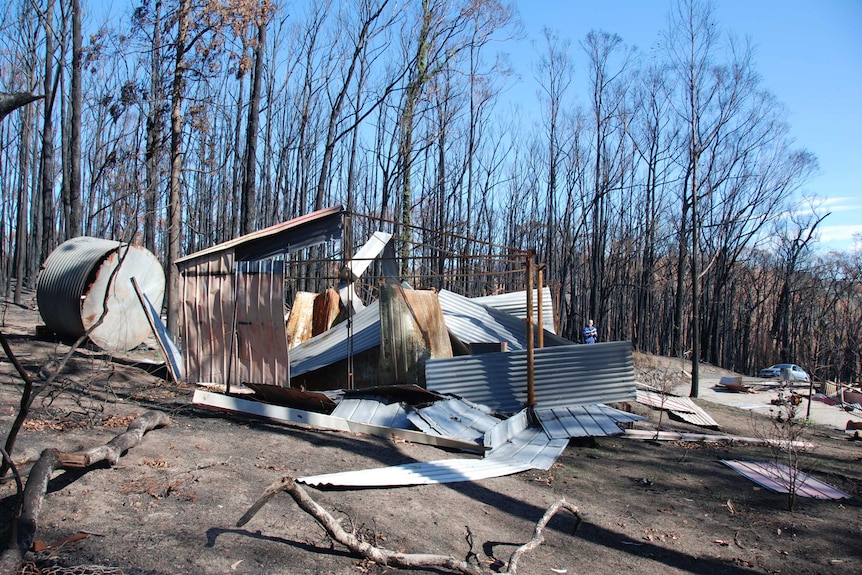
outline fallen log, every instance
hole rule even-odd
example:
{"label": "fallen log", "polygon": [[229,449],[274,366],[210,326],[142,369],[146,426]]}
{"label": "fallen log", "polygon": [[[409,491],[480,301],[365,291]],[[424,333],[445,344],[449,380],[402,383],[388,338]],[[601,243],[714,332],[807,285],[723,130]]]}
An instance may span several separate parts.
{"label": "fallen log", "polygon": [[[488,572],[476,565],[445,555],[417,553],[402,553],[375,546],[344,530],[339,521],[320,505],[290,476],[284,476],[266,488],[258,499],[235,524],[238,528],[249,522],[259,510],[278,493],[283,491],[290,495],[300,508],[314,518],[334,540],[348,548],[357,555],[371,560],[381,565],[399,568],[445,568],[469,575],[487,575]],[[532,538],[513,552],[506,570],[500,575],[516,575],[518,562],[525,553],[538,547],[544,540],[544,530],[550,519],[562,509],[566,509],[573,513],[577,519],[576,528],[580,523],[580,516],[577,507],[562,499],[551,505],[536,524]]]}
{"label": "fallen log", "polygon": [[73,453],[66,453],[53,449],[45,449],[31,469],[23,491],[21,513],[13,527],[10,541],[0,560],[0,575],[12,575],[18,572],[26,553],[32,545],[38,526],[38,522],[46,491],[53,472],[59,469],[78,469],[87,468],[103,461],[107,462],[112,466],[118,462],[122,454],[140,443],[145,433],[153,429],[170,425],[170,418],[161,411],[148,411],[130,423],[125,432],[116,436],[106,444],[83,452]]}

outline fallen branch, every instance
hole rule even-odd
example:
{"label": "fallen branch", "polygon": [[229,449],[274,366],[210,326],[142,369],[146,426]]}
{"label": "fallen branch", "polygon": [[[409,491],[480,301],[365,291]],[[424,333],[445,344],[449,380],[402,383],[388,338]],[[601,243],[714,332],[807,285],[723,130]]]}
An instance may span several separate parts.
{"label": "fallen branch", "polygon": [[170,425],[170,418],[160,411],[149,411],[132,421],[125,432],[116,436],[106,444],[81,453],[66,453],[53,449],[45,449],[31,469],[22,495],[21,513],[13,527],[9,546],[0,559],[0,575],[11,575],[18,572],[25,555],[33,543],[45,494],[53,472],[59,469],[77,469],[86,468],[105,460],[112,466],[118,462],[122,454],[140,443],[145,433],[153,429]]}
{"label": "fallen branch", "polygon": [[[259,498],[236,523],[237,528],[245,525],[271,499],[281,491],[288,493],[301,509],[313,517],[335,541],[345,546],[354,553],[382,565],[400,568],[446,568],[468,575],[486,575],[486,571],[477,566],[450,556],[433,554],[401,553],[374,546],[343,529],[339,521],[320,505],[290,476],[285,476],[267,487]],[[581,523],[577,508],[563,499],[551,505],[536,525],[533,536],[530,541],[515,550],[503,575],[516,575],[518,562],[525,553],[538,547],[544,540],[543,532],[548,522],[560,509],[565,508],[572,512],[577,518],[576,528]]]}

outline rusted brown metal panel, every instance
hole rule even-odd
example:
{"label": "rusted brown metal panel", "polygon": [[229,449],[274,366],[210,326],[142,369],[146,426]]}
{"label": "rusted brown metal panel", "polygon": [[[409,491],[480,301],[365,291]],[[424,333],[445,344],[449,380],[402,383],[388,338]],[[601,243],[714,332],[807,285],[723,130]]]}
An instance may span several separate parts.
{"label": "rusted brown metal panel", "polygon": [[234,309],[234,282],[233,278],[234,256],[232,251],[211,254],[196,260],[195,266],[183,270],[180,275],[180,347],[183,351],[184,368],[188,382],[208,382],[224,384],[227,380],[229,369],[230,346]]}
{"label": "rusted brown metal panel", "polygon": [[330,288],[321,293],[316,296],[314,302],[314,308],[312,324],[312,335],[315,336],[328,330],[333,325],[339,314],[340,310],[340,298],[339,293],[335,290]]}
{"label": "rusted brown metal panel", "polygon": [[234,367],[234,381],[289,386],[289,369],[287,340],[284,322],[284,260],[242,262],[237,265],[236,280],[236,361]]}
{"label": "rusted brown metal panel", "polygon": [[380,361],[380,385],[388,385],[400,383],[413,383],[424,386],[425,382],[425,361],[430,358],[452,357],[451,343],[436,292],[420,290],[406,290],[397,285],[383,284],[380,288],[380,320],[381,324]]}
{"label": "rusted brown metal panel", "polygon": [[312,337],[312,324],[314,308],[314,304],[317,294],[309,292],[297,292],[292,306],[289,313],[286,328],[288,345],[290,349]]}

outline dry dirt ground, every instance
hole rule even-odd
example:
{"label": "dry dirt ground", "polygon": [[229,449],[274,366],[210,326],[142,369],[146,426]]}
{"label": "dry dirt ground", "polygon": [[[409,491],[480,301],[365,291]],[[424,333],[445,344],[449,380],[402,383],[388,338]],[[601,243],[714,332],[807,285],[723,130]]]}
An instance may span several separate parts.
{"label": "dry dirt ground", "polygon": [[[768,449],[755,446],[648,442],[609,437],[571,443],[552,469],[481,481],[403,488],[308,492],[345,525],[380,546],[404,552],[449,554],[459,559],[474,558],[490,572],[499,571],[516,547],[530,539],[535,523],[550,504],[563,497],[580,508],[581,521],[563,511],[549,523],[544,544],[521,560],[519,574],[649,574],[862,573],[862,442],[848,440],[839,432],[811,427],[805,437],[816,445],[804,457],[803,468],[854,496],[848,501],[799,500],[796,512],[785,511],[786,497],[761,489],[720,463],[720,459],[771,460]],[[131,418],[153,408],[168,413],[174,424],[151,431],[113,467],[102,465],[84,472],[58,472],[49,484],[36,535],[41,551],[28,554],[31,567],[98,565],[118,568],[127,574],[260,574],[443,573],[439,570],[397,570],[358,559],[327,537],[324,531],[285,494],[278,494],[242,529],[234,525],[267,486],[283,475],[298,476],[470,455],[443,452],[437,448],[354,434],[283,425],[199,409],[191,404],[192,387],[168,383],[144,365],[81,348],[57,379],[57,387],[40,393],[13,453],[24,477],[42,449],[52,447],[68,451],[102,445],[125,429]],[[22,363],[33,373],[69,349],[65,344],[36,338],[39,314],[31,297],[24,306],[4,305],[1,327]],[[0,430],[4,442],[17,411],[23,385],[4,356],[0,362]],[[725,432],[751,437],[757,425],[750,414],[729,407],[705,406]],[[0,483],[0,537],[6,540],[16,493],[14,481]],[[646,379],[667,373],[661,360],[637,357],[640,376]],[[637,405],[633,407],[651,418],[636,427],[655,430],[659,415]],[[663,419],[662,428],[697,431],[695,427]],[[721,373],[704,365],[705,379]]]}

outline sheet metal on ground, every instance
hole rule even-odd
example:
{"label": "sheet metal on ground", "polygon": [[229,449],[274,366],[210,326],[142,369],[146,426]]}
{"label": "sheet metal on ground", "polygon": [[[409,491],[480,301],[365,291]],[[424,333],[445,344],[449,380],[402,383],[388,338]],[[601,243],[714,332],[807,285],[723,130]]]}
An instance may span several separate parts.
{"label": "sheet metal on ground", "polygon": [[324,429],[362,433],[388,438],[396,438],[417,443],[458,450],[480,452],[485,449],[473,443],[428,434],[413,430],[384,427],[351,421],[346,419],[329,415],[249,400],[212,392],[197,390],[193,396],[193,404],[220,410],[257,416],[276,421],[302,424]]}
{"label": "sheet metal on ground", "polygon": [[546,433],[552,438],[594,437],[623,434],[623,430],[619,427],[617,423],[630,423],[647,419],[647,418],[603,405],[597,405],[539,409],[533,410]]}
{"label": "sheet metal on ground", "polygon": [[[681,432],[635,429],[625,429],[624,438],[651,441],[680,441],[689,442],[741,444],[766,445],[773,445],[785,450],[789,442],[782,440],[776,440],[764,438]],[[813,448],[814,444],[803,441],[794,441],[790,443],[794,448],[805,449]]]}
{"label": "sheet metal on ground", "polygon": [[637,389],[637,401],[645,405],[658,409],[663,409],[668,411],[687,422],[697,426],[706,427],[718,428],[719,424],[700,407],[694,403],[691,398],[663,394],[647,390]]}
{"label": "sheet metal on ground", "polygon": [[514,474],[531,469],[549,469],[560,455],[568,444],[567,440],[551,439],[539,428],[528,428],[501,447],[491,452],[482,459],[451,459],[407,464],[389,467],[318,475],[298,478],[297,481],[314,486],[347,487],[388,487],[472,481]]}
{"label": "sheet metal on ground", "polygon": [[[722,460],[722,463],[754,482],[769,490],[779,493],[788,493],[791,485],[792,471],[787,465],[770,462],[751,462],[735,460]],[[796,474],[796,495],[807,498],[822,499],[851,499],[851,495],[813,477],[797,470]]]}
{"label": "sheet metal on ground", "polygon": [[426,433],[470,441],[475,441],[480,445],[486,433],[499,424],[501,420],[491,415],[486,408],[457,398],[453,398],[448,400],[440,401],[407,414],[409,421],[416,427]]}
{"label": "sheet metal on ground", "polygon": [[406,410],[399,402],[388,403],[374,398],[343,398],[330,415],[356,422],[366,423],[383,427],[391,427],[401,429],[410,429],[410,424]]}
{"label": "sheet metal on ground", "polygon": [[689,397],[681,397],[677,395],[662,394],[657,392],[643,389],[637,389],[638,402],[648,406],[669,411],[684,421],[702,427],[719,427],[718,422],[715,420]]}
{"label": "sheet metal on ground", "polygon": [[[636,399],[633,361],[630,341],[582,345],[571,345],[537,349],[534,355],[536,408],[562,407],[631,401]],[[426,382],[429,390],[459,396],[501,412],[512,413],[521,409],[527,402],[526,384],[527,378],[526,350],[429,360],[426,365]]]}

